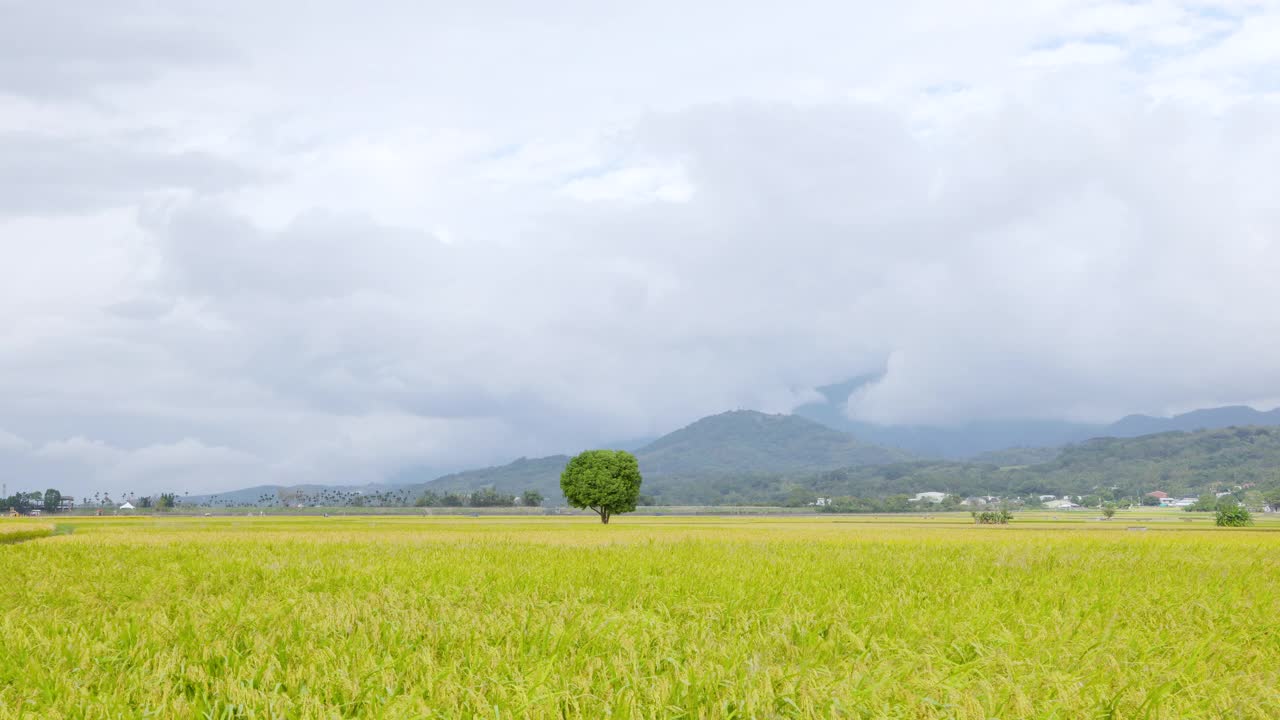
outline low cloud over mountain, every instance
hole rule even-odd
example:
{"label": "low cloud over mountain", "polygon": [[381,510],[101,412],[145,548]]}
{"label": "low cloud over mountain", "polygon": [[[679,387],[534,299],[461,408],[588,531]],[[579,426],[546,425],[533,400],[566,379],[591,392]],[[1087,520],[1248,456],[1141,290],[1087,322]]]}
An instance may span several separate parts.
{"label": "low cloud over mountain", "polygon": [[1280,380],[1278,180],[1280,109],[1272,91],[1280,14],[1266,4],[1210,7],[1125,2],[854,7],[838,3],[637,4],[624,12],[471,2],[453,9],[401,3],[377,13],[350,4],[8,3],[0,30],[0,469],[14,484],[84,490],[216,490],[260,484],[377,482],[408,467],[459,468],[657,434],[731,407],[784,413],[820,397],[814,388],[883,369],[841,412],[866,424],[946,424],[1027,419],[1096,424],[1136,412],[1159,414],[1240,402],[1272,407]]}

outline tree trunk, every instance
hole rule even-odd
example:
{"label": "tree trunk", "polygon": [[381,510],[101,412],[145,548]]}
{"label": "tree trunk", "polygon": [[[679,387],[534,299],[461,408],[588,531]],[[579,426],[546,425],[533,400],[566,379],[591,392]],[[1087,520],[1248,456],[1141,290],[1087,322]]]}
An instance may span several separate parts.
{"label": "tree trunk", "polygon": [[608,524],[610,515],[608,511],[602,509],[600,513],[601,517],[602,524]]}

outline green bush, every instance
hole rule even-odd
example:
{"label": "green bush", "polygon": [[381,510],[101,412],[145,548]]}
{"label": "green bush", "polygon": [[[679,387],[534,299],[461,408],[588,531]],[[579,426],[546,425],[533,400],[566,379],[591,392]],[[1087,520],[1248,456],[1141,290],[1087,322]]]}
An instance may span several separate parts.
{"label": "green bush", "polygon": [[1245,507],[1238,505],[1231,505],[1220,508],[1216,514],[1215,525],[1223,527],[1242,527],[1254,525],[1250,512]]}
{"label": "green bush", "polygon": [[996,511],[970,512],[976,524],[1008,524],[1014,515],[1006,509]]}

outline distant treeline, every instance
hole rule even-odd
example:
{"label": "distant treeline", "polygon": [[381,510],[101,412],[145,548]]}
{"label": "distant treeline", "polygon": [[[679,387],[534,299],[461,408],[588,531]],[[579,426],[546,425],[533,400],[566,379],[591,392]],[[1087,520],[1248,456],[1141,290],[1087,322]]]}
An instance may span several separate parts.
{"label": "distant treeline", "polygon": [[517,506],[534,507],[541,506],[544,500],[542,493],[531,489],[517,495],[499,492],[491,488],[483,488],[469,494],[453,492],[439,493],[433,490],[424,491],[413,503],[418,507],[508,507]]}
{"label": "distant treeline", "polygon": [[[104,509],[117,507],[117,503],[109,494],[99,493],[82,498],[78,501],[54,488],[50,488],[43,491],[25,491],[16,493],[0,500],[0,512],[15,511],[22,514],[29,514],[35,511],[50,513],[63,512],[78,509]],[[163,510],[174,508],[178,501],[175,493],[162,493],[157,495],[136,496],[130,492],[120,496],[122,503],[126,501],[139,508],[154,508]]]}

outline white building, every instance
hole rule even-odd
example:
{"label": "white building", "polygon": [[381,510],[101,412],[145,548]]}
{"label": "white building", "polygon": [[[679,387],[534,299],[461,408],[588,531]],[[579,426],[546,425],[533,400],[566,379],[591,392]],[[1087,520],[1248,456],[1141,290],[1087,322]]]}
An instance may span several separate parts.
{"label": "white building", "polygon": [[1071,510],[1081,507],[1081,506],[1067,499],[1062,499],[1058,500],[1054,500],[1043,503],[1046,509],[1063,510]]}
{"label": "white building", "polygon": [[923,502],[940,503],[947,497],[947,493],[932,491],[917,493],[911,501],[914,502]]}

